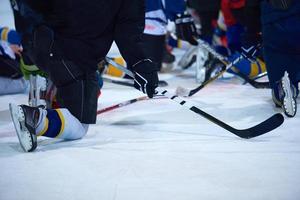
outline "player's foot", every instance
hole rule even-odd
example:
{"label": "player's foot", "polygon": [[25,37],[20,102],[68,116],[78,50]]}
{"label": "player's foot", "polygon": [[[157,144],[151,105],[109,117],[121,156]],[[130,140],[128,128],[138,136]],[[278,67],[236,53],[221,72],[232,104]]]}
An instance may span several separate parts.
{"label": "player's foot", "polygon": [[178,64],[182,69],[186,69],[193,65],[196,61],[197,57],[197,53],[198,47],[196,46],[192,46],[194,47],[189,48],[179,61]]}
{"label": "player's foot", "polygon": [[272,92],[272,97],[274,102],[277,107],[282,107],[283,110],[285,114],[289,117],[294,117],[297,111],[297,105],[296,101],[297,95],[298,92],[296,87],[292,84],[291,83],[287,73],[286,71],[284,75],[282,78],[277,84],[277,88],[273,89]]}
{"label": "player's foot", "polygon": [[160,71],[160,72],[164,73],[168,73],[169,72],[173,69],[175,60],[175,56],[170,52],[166,50],[165,50],[162,61],[162,65]]}
{"label": "player's foot", "polygon": [[19,105],[9,104],[11,116],[14,124],[19,141],[21,146],[25,152],[30,152],[35,150],[37,146],[37,142],[36,129],[39,119],[41,113],[39,108],[37,107],[32,107],[24,105]]}

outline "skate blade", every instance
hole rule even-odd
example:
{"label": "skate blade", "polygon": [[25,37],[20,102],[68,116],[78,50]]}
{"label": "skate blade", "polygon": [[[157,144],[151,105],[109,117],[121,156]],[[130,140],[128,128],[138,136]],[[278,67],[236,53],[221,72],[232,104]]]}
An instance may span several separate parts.
{"label": "skate blade", "polygon": [[296,113],[297,109],[296,101],[295,101],[291,88],[290,81],[288,77],[288,73],[286,71],[282,80],[282,86],[285,94],[283,102],[283,107],[285,114],[289,117],[294,117]]}
{"label": "skate blade", "polygon": [[10,110],[11,116],[16,132],[21,146],[24,151],[27,152],[33,151],[36,147],[36,145],[34,145],[34,140],[30,132],[29,132],[25,126],[25,117],[23,111],[21,107],[13,104],[9,104],[9,108]]}

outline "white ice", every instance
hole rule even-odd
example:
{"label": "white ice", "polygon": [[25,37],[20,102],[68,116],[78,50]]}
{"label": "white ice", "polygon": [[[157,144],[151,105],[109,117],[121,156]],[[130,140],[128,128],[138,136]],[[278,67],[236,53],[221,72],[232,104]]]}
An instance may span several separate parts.
{"label": "white ice", "polygon": [[[37,151],[30,153],[22,152],[9,115],[8,102],[20,104],[27,102],[27,94],[0,96],[0,200],[106,200],[111,199],[134,200],[228,200],[296,200],[300,199],[300,135],[299,131],[300,113],[291,119],[286,118],[284,124],[275,130],[262,136],[249,140],[241,139],[198,115],[167,99],[157,99],[138,102],[98,116],[97,124],[91,126],[86,137],[76,141],[65,141],[43,138],[39,139]],[[219,79],[189,99],[198,107],[237,128],[247,128],[264,120],[280,110],[275,108],[272,102],[269,89],[255,89],[248,85],[242,85],[240,79]],[[99,109],[143,95],[138,91],[122,86],[105,83],[98,105]],[[193,69],[183,72],[178,69],[169,75],[160,76],[169,83],[168,91],[175,91],[177,86],[192,88],[196,87]],[[10,15],[7,11],[7,1],[0,0],[1,25],[7,22],[10,27],[12,23]]]}

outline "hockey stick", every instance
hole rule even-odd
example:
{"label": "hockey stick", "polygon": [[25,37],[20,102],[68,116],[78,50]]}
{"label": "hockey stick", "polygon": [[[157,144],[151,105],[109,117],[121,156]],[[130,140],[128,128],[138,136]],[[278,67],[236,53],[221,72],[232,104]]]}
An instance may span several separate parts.
{"label": "hockey stick", "polygon": [[[129,105],[139,101],[147,100],[150,99],[146,96],[142,96],[142,97],[135,98],[130,100],[127,100],[123,102],[117,104],[104,108],[97,111],[97,115],[110,111],[111,111],[115,109]],[[157,96],[155,97],[153,98],[155,99],[160,99],[165,96]],[[161,98],[156,98],[156,97],[160,97]]]}
{"label": "hockey stick", "polygon": [[[167,90],[163,90],[159,88],[158,87],[157,92],[165,96],[181,105],[198,114],[209,120],[219,126],[225,129],[239,137],[246,139],[249,139],[266,133],[273,130],[278,127],[284,122],[284,118],[282,114],[279,113],[275,114],[266,120],[262,122],[255,126],[245,129],[236,129],[211,115],[203,111],[192,104],[175,95],[170,94]],[[129,70],[118,64],[112,60],[107,59],[107,61],[111,64],[115,66],[119,69],[123,71],[128,75],[134,78],[134,74]]]}
{"label": "hockey stick", "polygon": [[117,80],[114,78],[109,77],[105,75],[102,75],[102,79],[106,82],[107,82],[120,85],[125,86],[132,87],[134,86],[132,80],[127,81]]}
{"label": "hockey stick", "polygon": [[[129,78],[127,78],[115,77],[103,74],[102,77],[104,81],[112,83],[121,85],[125,86],[129,86],[134,87],[134,83],[133,79]],[[168,85],[167,81],[163,80],[159,80],[158,85],[160,87],[164,87],[168,86]],[[114,60],[114,59],[110,57],[106,57],[108,58],[105,60],[107,63],[107,59]]]}
{"label": "hockey stick", "polygon": [[[229,69],[235,65],[239,62],[245,58],[241,55],[234,60],[233,62],[229,62],[227,58],[224,56],[220,54],[209,45],[209,44],[202,40],[198,40],[199,44],[199,47],[201,47],[205,49],[222,62],[225,66],[222,67],[221,70],[208,80],[203,83],[199,86],[194,89],[190,90],[182,87],[178,87],[175,93],[179,96],[192,96],[203,88],[208,84],[212,82],[222,75],[223,74]],[[240,72],[235,73],[238,75],[251,85],[256,88],[266,88],[266,85],[268,85],[268,83],[258,82],[249,78],[245,75],[240,73]]]}
{"label": "hockey stick", "polygon": [[[240,72],[240,71],[236,71],[238,72],[234,72],[248,83],[254,87],[260,89],[266,88],[270,88],[270,86],[269,82],[259,82],[255,80],[251,79],[246,75]],[[265,76],[264,72],[263,75]]]}
{"label": "hockey stick", "polygon": [[97,111],[97,115],[113,110],[117,108],[123,107],[127,105],[132,104],[138,101],[146,100],[149,98],[146,96],[142,96],[144,97],[140,97],[125,101],[124,102],[113,105],[99,110]]}
{"label": "hockey stick", "polygon": [[240,62],[241,59],[243,59],[243,56],[237,57],[234,61],[229,64],[222,66],[222,68],[212,77],[206,81],[202,83],[202,84],[195,88],[190,90],[179,86],[176,90],[176,94],[179,96],[189,97],[192,96],[203,88],[207,86],[210,83],[217,79],[223,74],[230,68],[237,63]]}
{"label": "hockey stick", "polygon": [[255,80],[259,79],[268,75],[267,71],[266,71],[262,73],[261,73],[254,77],[253,76],[253,80]]}
{"label": "hockey stick", "polygon": [[[134,85],[133,80],[129,79],[125,80],[124,81],[120,79],[121,80],[119,80],[112,78],[111,78],[107,76],[102,76],[103,80],[110,83],[121,85],[123,86],[134,87]],[[161,87],[165,87],[169,85],[168,84],[166,81],[162,80],[160,80],[158,84],[160,88]]]}

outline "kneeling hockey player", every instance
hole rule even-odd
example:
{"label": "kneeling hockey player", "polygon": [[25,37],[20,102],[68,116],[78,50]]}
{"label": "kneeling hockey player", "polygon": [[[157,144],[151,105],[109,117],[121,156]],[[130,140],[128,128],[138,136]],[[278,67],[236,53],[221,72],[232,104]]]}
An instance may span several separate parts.
{"label": "kneeling hockey player", "polygon": [[22,42],[25,52],[37,66],[48,74],[48,76],[57,88],[57,99],[60,109],[45,109],[41,107],[31,107],[24,105],[10,105],[11,113],[19,139],[21,145],[24,151],[33,151],[37,146],[37,136],[42,136],[74,140],[82,138],[87,132],[89,124],[94,124],[96,120],[97,104],[97,96],[99,91],[96,72],[98,63],[105,57],[109,50],[114,40],[131,70],[135,75],[135,87],[145,93],[152,99],[158,83],[157,69],[150,59],[144,56],[140,46],[141,42],[140,38],[144,28],[145,17],[144,0],[113,0],[109,1],[103,0],[93,0],[89,1],[79,0],[72,1],[72,6],[69,1],[54,0],[48,1],[25,1],[11,0],[12,6],[14,11],[17,30],[22,33]]}

